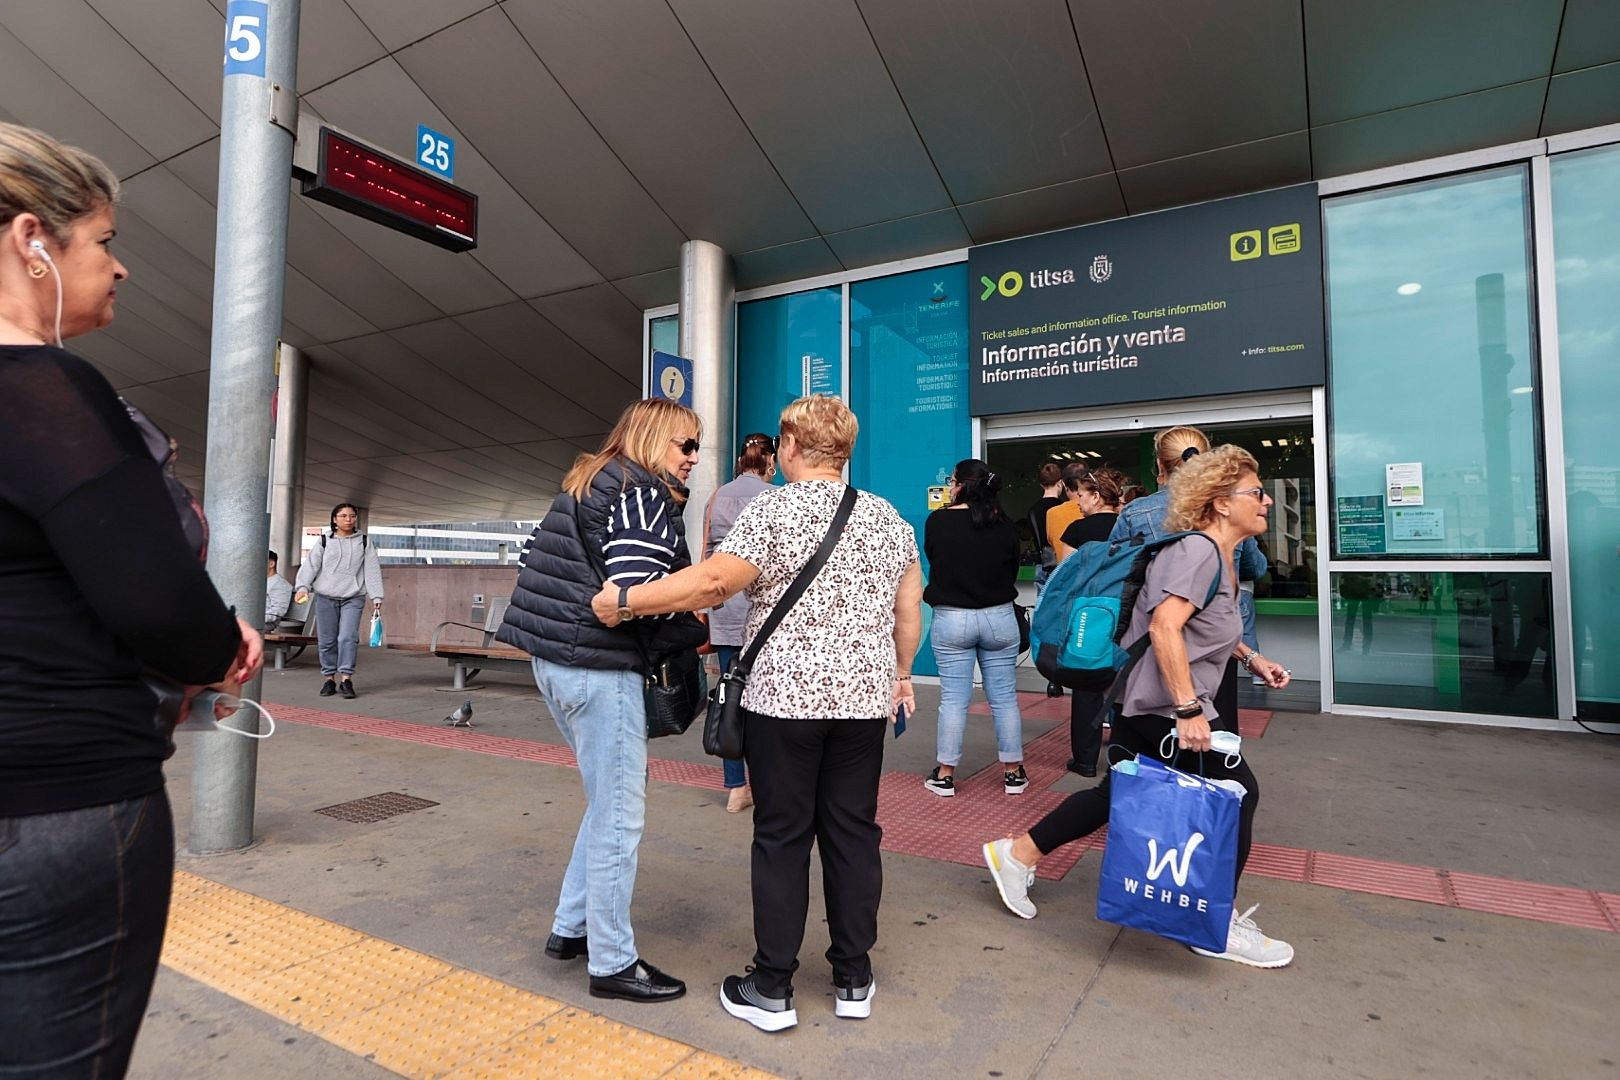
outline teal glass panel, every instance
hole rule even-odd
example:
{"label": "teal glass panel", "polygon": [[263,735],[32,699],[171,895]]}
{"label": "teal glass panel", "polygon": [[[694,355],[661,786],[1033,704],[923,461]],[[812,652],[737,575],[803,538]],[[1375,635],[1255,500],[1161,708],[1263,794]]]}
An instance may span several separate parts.
{"label": "teal glass panel", "polygon": [[672,355],[679,355],[679,316],[671,315],[653,319],[650,323],[648,363],[650,363],[652,352],[662,352]]}
{"label": "teal glass panel", "polygon": [[734,445],[749,432],[777,433],[781,409],[807,392],[842,395],[842,288],[831,287],[741,303],[737,312],[736,429]]}
{"label": "teal glass panel", "polygon": [[1535,556],[1545,553],[1536,351],[1533,343],[1526,169],[1515,166],[1330,200],[1324,203],[1330,355],[1330,456],[1334,554],[1337,558]]}
{"label": "teal glass panel", "polygon": [[1551,162],[1552,198],[1572,607],[1573,650],[1575,658],[1577,714],[1585,718],[1620,720],[1620,444],[1613,427],[1620,398],[1620,241],[1620,147],[1612,146],[1554,157]]}
{"label": "teal glass panel", "polygon": [[[916,530],[920,547],[930,485],[945,485],[956,462],[972,454],[972,437],[967,395],[968,341],[966,264],[957,264],[855,283],[850,286],[850,402],[861,424],[851,471],[852,483],[887,499]],[[914,667],[919,674],[936,674],[932,652],[925,637]],[[925,604],[925,630],[930,611]]]}
{"label": "teal glass panel", "polygon": [[1545,574],[1510,572],[1495,573],[1332,573],[1333,603],[1331,630],[1334,636],[1334,701],[1376,707],[1541,717],[1556,716],[1550,578]]}

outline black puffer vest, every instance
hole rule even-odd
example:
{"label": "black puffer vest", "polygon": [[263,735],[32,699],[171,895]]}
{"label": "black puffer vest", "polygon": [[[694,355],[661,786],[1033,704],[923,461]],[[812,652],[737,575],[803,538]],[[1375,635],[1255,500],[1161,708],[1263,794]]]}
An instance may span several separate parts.
{"label": "black puffer vest", "polygon": [[[575,668],[647,671],[648,657],[659,657],[681,648],[692,648],[706,641],[706,629],[691,615],[635,622],[609,629],[594,616],[590,602],[600,589],[608,519],[626,488],[643,488],[666,503],[677,537],[674,571],[690,565],[681,507],[674,505],[665,484],[634,463],[614,459],[597,474],[582,504],[563,491],[533,534],[497,639],[545,660]],[[581,535],[594,553],[590,557],[581,543]]]}

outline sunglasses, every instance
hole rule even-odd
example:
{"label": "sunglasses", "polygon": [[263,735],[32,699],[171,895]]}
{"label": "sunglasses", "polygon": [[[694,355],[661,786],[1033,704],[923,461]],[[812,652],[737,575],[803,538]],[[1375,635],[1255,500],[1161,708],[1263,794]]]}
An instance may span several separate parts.
{"label": "sunglasses", "polygon": [[690,438],[683,440],[671,438],[670,442],[679,448],[682,454],[690,456],[699,452],[700,448],[700,441],[695,438]]}

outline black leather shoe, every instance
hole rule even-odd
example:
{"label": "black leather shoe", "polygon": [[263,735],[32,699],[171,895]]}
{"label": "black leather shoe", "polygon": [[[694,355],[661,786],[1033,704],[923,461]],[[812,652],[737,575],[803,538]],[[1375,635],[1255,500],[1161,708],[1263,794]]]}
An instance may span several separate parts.
{"label": "black leather shoe", "polygon": [[357,694],[350,679],[345,679],[340,682],[339,691],[343,698],[352,700],[356,698]]}
{"label": "black leather shoe", "polygon": [[319,692],[319,696],[323,697],[327,697],[335,695],[337,691],[335,680],[331,679],[326,679],[323,683]]}
{"label": "black leather shoe", "polygon": [[545,945],[545,955],[556,960],[565,961],[588,956],[587,937],[567,937],[551,932]]}
{"label": "black leather shoe", "polygon": [[1046,696],[1053,698],[1063,697],[1065,692],[1063,686],[1049,682],[1046,689]]}
{"label": "black leather shoe", "polygon": [[1083,777],[1095,777],[1097,774],[1097,767],[1095,763],[1089,764],[1080,764],[1072,759],[1068,761],[1066,766],[1067,770]]}
{"label": "black leather shoe", "polygon": [[608,976],[591,976],[589,980],[589,994],[594,997],[621,999],[636,1002],[659,1002],[677,999],[686,993],[686,984],[660,971],[644,961],[639,960],[619,973]]}

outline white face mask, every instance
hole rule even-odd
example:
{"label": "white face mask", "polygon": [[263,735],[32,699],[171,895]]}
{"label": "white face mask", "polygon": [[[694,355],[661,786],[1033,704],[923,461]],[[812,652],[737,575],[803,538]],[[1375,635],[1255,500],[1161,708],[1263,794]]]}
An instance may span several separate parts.
{"label": "white face mask", "polygon": [[[259,703],[249,699],[244,699],[215,690],[203,690],[193,699],[187,716],[183,718],[176,730],[180,732],[224,731],[247,738],[266,739],[275,733],[275,719]],[[245,706],[257,710],[268,725],[268,730],[260,733],[229,726],[215,718],[215,705],[222,701],[231,711],[230,719]]]}

